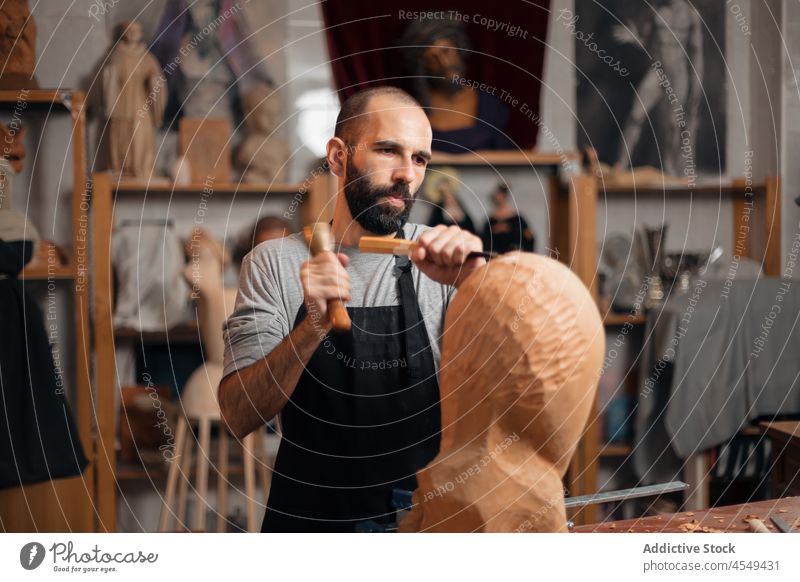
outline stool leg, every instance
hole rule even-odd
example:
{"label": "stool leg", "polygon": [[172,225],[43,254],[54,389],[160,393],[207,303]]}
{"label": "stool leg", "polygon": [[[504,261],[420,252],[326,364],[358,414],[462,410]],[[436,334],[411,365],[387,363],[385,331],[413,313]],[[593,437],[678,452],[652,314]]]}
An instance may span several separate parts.
{"label": "stool leg", "polygon": [[244,462],[245,491],[247,499],[247,526],[248,532],[257,533],[256,525],[255,504],[255,464],[254,454],[256,431],[246,436],[242,441]]}
{"label": "stool leg", "polygon": [[218,464],[217,493],[217,532],[224,533],[225,529],[227,512],[227,490],[229,477],[228,456],[228,434],[221,422],[219,428],[219,440],[218,444],[219,450],[218,455],[219,459]]}
{"label": "stool leg", "polygon": [[199,445],[197,455],[197,490],[195,512],[195,526],[198,531],[205,532],[206,528],[205,523],[208,482],[209,456],[210,450],[210,419],[204,416],[199,419]]}
{"label": "stool leg", "polygon": [[194,435],[191,430],[191,425],[186,417],[182,417],[182,421],[186,427],[187,435],[182,455],[179,460],[180,474],[181,479],[178,488],[178,502],[177,517],[178,525],[182,530],[189,531],[186,519],[187,498],[188,488],[190,482],[193,460],[192,460],[194,441]]}
{"label": "stool leg", "polygon": [[187,434],[187,428],[185,419],[180,418],[176,430],[176,436],[174,446],[174,453],[173,458],[169,461],[169,465],[166,490],[159,521],[159,527],[158,531],[163,533],[167,531],[171,522],[176,485],[180,470],[181,459]]}

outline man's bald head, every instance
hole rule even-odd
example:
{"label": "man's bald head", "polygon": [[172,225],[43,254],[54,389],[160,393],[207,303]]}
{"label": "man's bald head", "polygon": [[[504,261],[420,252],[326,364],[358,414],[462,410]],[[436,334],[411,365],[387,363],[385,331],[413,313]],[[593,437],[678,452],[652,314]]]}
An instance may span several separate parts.
{"label": "man's bald head", "polygon": [[357,138],[361,127],[367,121],[367,111],[370,101],[377,97],[385,97],[405,106],[418,107],[422,111],[419,102],[406,92],[401,89],[390,86],[381,86],[360,91],[350,96],[343,104],[336,121],[334,136],[340,139],[346,144],[354,144],[358,142]]}

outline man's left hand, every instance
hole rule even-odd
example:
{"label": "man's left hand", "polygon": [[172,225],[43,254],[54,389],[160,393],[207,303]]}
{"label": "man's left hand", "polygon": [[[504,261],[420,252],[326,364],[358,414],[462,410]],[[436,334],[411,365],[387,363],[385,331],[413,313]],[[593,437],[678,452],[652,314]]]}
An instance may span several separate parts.
{"label": "man's left hand", "polygon": [[486,260],[482,257],[467,259],[467,255],[471,252],[483,250],[482,240],[475,235],[456,226],[449,226],[439,225],[422,233],[417,240],[418,246],[411,255],[411,259],[420,271],[436,282],[457,287],[476,269],[486,264]]}

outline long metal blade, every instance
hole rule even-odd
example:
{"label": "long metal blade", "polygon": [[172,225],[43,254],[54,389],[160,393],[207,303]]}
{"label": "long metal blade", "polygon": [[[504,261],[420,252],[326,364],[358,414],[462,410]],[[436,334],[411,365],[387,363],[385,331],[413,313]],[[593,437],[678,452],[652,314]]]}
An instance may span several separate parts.
{"label": "long metal blade", "polygon": [[686,483],[678,481],[638,487],[627,489],[604,492],[581,496],[570,497],[565,499],[565,508],[571,508],[582,507],[595,504],[611,502],[624,501],[632,499],[659,495],[672,492],[685,490],[690,486]]}

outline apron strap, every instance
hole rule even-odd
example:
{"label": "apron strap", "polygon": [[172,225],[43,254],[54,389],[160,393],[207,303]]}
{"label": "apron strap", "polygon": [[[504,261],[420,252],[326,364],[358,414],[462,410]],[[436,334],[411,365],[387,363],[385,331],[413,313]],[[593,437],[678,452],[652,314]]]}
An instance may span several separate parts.
{"label": "apron strap", "polygon": [[[405,330],[413,329],[420,325],[424,326],[418,305],[412,273],[412,262],[408,256],[395,256],[395,271],[398,276],[399,295],[400,305],[403,313]],[[422,340],[427,337],[427,329],[424,334],[414,333],[403,333],[406,343],[407,369],[410,385],[414,386],[426,380],[424,356],[426,351],[432,359],[432,351],[429,343]],[[397,234],[397,239],[405,239],[401,227]]]}

